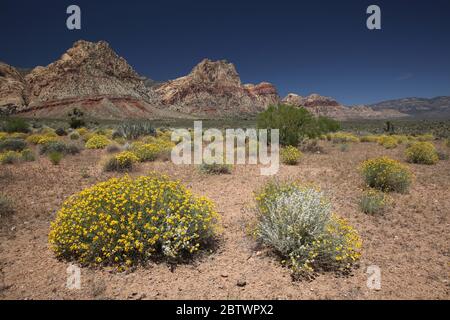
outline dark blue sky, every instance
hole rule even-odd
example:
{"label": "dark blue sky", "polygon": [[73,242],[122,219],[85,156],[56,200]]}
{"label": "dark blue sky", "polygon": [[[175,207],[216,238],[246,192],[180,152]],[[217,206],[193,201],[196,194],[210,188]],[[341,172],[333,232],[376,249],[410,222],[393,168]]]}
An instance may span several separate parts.
{"label": "dark blue sky", "polygon": [[[166,80],[185,75],[203,58],[226,59],[235,64],[243,82],[255,83],[265,81],[274,83],[282,96],[290,92],[306,95],[314,92],[333,97],[346,104],[359,104],[409,96],[430,97],[450,94],[450,0],[423,1],[413,0],[368,1],[364,0],[322,1],[277,1],[229,0],[155,1],[145,0],[110,1],[46,0],[38,1],[0,0],[0,60],[15,66],[28,67],[47,64],[55,60],[79,38],[94,41],[105,40],[141,74],[157,80]],[[71,4],[78,4],[82,10],[82,31],[70,31],[65,27],[66,7]],[[366,27],[366,8],[371,4],[378,4],[382,11],[382,31],[369,31]]]}

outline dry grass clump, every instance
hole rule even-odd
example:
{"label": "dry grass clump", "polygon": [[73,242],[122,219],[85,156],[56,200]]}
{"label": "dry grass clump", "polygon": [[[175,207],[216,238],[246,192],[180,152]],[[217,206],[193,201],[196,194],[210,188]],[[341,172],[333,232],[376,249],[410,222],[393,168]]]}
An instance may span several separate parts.
{"label": "dry grass clump", "polygon": [[373,215],[376,214],[380,214],[384,213],[387,207],[391,201],[390,197],[385,194],[385,193],[378,190],[372,189],[364,191],[359,201],[359,205],[362,212]]}
{"label": "dry grass clump", "polygon": [[14,208],[13,203],[9,198],[2,194],[0,194],[0,218],[8,216],[14,213]]}

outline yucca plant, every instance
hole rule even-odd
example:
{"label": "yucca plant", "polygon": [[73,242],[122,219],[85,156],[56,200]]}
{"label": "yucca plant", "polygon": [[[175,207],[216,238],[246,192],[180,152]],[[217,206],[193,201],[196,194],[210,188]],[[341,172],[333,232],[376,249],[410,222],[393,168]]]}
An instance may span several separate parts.
{"label": "yucca plant", "polygon": [[156,136],[156,130],[150,122],[127,122],[120,124],[115,133],[118,137],[119,136],[123,137],[129,140],[135,140],[142,136],[148,136],[146,135]]}

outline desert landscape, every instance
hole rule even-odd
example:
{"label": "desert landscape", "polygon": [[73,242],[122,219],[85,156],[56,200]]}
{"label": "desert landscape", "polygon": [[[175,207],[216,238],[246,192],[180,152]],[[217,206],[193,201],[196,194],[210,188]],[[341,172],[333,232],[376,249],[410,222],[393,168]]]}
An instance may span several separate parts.
{"label": "desert landscape", "polygon": [[[450,119],[450,97],[394,99],[365,105],[345,105],[334,98],[312,93],[303,96],[292,92],[281,98],[275,85],[266,81],[255,84],[243,83],[235,65],[227,60],[202,59],[187,75],[165,81],[156,81],[141,75],[105,41],[78,40],[50,65],[24,69],[0,62],[0,300],[90,299],[167,300],[246,299],[325,300],[449,299],[450,295]],[[248,135],[243,137],[241,146],[233,144],[232,153],[248,155],[254,146],[260,160],[264,148],[270,156],[279,155],[279,170],[272,176],[261,175],[263,164],[210,162],[205,154],[200,164],[174,164],[172,149],[185,142],[189,151],[196,150],[194,121],[203,122],[201,147],[210,147],[217,142],[208,129],[216,129],[215,134],[224,134],[227,129],[261,130],[280,135],[256,146]],[[70,270],[78,270],[78,285],[70,287]],[[187,137],[176,135],[183,128]],[[374,279],[373,270],[380,271]]]}
{"label": "desert landscape", "polygon": [[[260,245],[249,232],[249,227],[256,222],[254,193],[272,177],[260,176],[258,165],[235,165],[229,174],[212,175],[199,171],[196,165],[178,166],[164,159],[137,164],[127,173],[104,172],[103,162],[115,149],[86,149],[75,155],[67,155],[55,166],[45,154],[39,157],[39,146],[29,147],[37,156],[34,162],[21,161],[2,165],[0,194],[13,204],[13,214],[2,214],[1,243],[2,298],[11,299],[448,299],[449,295],[449,232],[448,200],[450,165],[448,158],[433,165],[409,164],[414,177],[409,193],[392,193],[392,202],[382,214],[367,214],[361,211],[359,201],[365,185],[358,168],[365,159],[387,156],[405,163],[405,143],[389,150],[375,142],[339,142],[325,139],[318,142],[313,151],[304,151],[304,155],[297,165],[282,165],[276,178],[298,180],[320,186],[333,204],[333,210],[350,222],[358,232],[363,242],[361,259],[350,273],[319,272],[310,280],[294,281],[288,268],[281,265],[278,257],[269,248]],[[221,218],[222,230],[213,251],[202,253],[192,261],[175,265],[154,261],[119,272],[114,266],[82,268],[82,290],[68,290],[66,284],[68,261],[58,259],[49,248],[48,236],[51,222],[67,197],[102,181],[127,174],[136,177],[151,174],[156,171],[180,181],[196,194],[206,196],[213,201]],[[368,290],[366,270],[370,264],[382,268],[382,290]],[[444,153],[450,152],[443,139],[435,142],[437,149]],[[57,139],[69,144],[70,138],[65,136]],[[73,140],[82,149],[84,141]]]}

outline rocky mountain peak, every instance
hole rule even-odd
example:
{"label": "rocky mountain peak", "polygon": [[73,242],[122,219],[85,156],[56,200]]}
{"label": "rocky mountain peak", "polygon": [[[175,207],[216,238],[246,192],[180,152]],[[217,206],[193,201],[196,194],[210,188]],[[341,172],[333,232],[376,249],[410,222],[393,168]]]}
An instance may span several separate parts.
{"label": "rocky mountain peak", "polygon": [[168,82],[155,89],[159,95],[163,104],[172,110],[186,112],[190,114],[200,115],[229,116],[242,116],[256,113],[266,108],[270,104],[277,103],[279,99],[276,88],[268,82],[255,85],[252,84],[242,85],[239,75],[234,65],[225,60],[215,61],[204,59],[197,65],[193,69],[189,75]]}
{"label": "rocky mountain peak", "polygon": [[204,59],[197,65],[193,69],[189,76],[193,81],[204,82],[214,84],[218,84],[228,86],[240,86],[241,84],[240,78],[238,74],[234,65],[225,60],[213,61],[208,59]]}
{"label": "rocky mountain peak", "polygon": [[141,97],[147,97],[149,94],[143,80],[123,58],[118,56],[105,41],[101,41],[96,43],[82,40],[78,41],[62,55],[60,59],[45,67],[38,67],[32,70],[25,78],[30,90],[30,104],[38,104],[49,101],[71,98],[89,97],[101,95]]}

